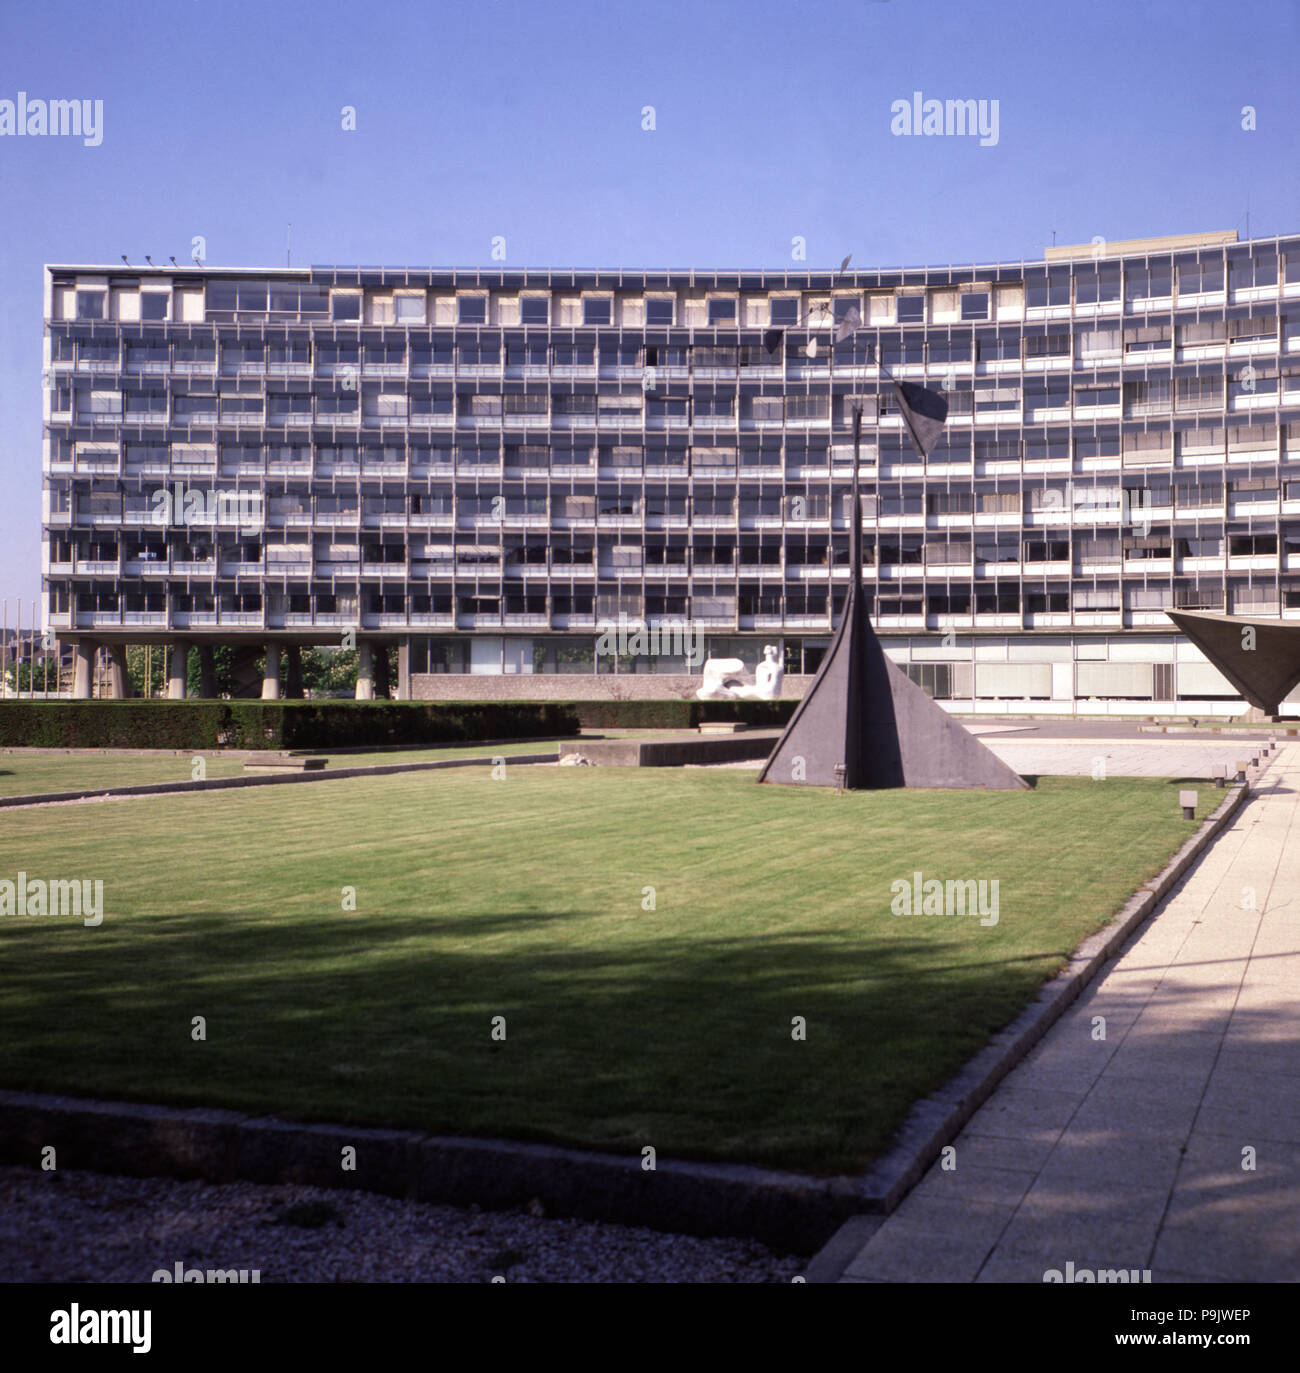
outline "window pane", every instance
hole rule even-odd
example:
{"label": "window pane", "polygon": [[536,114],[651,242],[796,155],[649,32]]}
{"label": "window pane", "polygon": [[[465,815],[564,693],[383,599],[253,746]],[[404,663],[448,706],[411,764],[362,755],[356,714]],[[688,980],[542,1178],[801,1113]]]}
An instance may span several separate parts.
{"label": "window pane", "polygon": [[989,310],[989,297],[987,293],[968,292],[961,295],[961,319],[966,320],[987,319]]}

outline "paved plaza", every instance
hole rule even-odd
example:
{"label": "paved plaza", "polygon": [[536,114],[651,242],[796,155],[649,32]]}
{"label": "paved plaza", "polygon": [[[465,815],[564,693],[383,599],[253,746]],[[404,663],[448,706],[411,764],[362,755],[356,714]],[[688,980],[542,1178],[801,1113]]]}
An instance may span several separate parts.
{"label": "paved plaza", "polygon": [[1233,777],[1237,760],[1250,757],[1260,745],[1253,741],[1203,742],[1193,739],[1163,739],[1156,735],[1125,739],[1093,738],[1053,738],[1038,740],[1032,736],[1009,734],[981,737],[981,742],[1022,776],[1049,775],[1210,778],[1215,765],[1225,764]]}

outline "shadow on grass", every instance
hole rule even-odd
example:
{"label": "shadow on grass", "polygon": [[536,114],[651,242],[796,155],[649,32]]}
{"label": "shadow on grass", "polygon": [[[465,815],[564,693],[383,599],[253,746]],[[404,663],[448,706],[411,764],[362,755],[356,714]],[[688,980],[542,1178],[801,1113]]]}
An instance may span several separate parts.
{"label": "shadow on grass", "polygon": [[[916,917],[924,935],[887,924],[881,934],[646,938],[606,950],[563,947],[566,927],[590,913],[513,911],[481,920],[327,914],[254,924],[217,912],[149,920],[144,929],[65,933],[51,959],[48,933],[11,926],[6,995],[0,1009],[0,1086],[178,1104],[223,1106],[309,1119],[408,1127],[431,1132],[510,1136],[632,1152],[650,1143],[667,1155],[782,1165],[815,1172],[856,1171],[887,1144],[913,1100],[935,1088],[1017,1012],[1068,951],[963,964],[957,946],[940,935],[942,917]],[[494,950],[491,937],[519,931],[546,928],[546,940]],[[191,1037],[195,1016],[205,1017],[205,1040]],[[505,1017],[505,1041],[491,1037],[496,1016]]]}

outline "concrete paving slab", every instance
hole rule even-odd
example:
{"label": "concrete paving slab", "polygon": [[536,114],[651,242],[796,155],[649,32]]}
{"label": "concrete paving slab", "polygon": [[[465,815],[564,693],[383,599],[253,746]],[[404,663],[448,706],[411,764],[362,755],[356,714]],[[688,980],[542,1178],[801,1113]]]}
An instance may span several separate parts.
{"label": "concrete paving slab", "polygon": [[947,1228],[935,1229],[892,1216],[847,1269],[845,1276],[892,1282],[972,1282],[1005,1224],[1000,1217],[972,1213],[969,1224],[958,1230]]}
{"label": "concrete paving slab", "polygon": [[1060,1269],[1068,1259],[1078,1267],[1129,1268],[1146,1266],[1164,1215],[1168,1193],[1163,1185],[1144,1188],[1097,1184],[1092,1188],[1041,1184],[1029,1193],[997,1242],[998,1254],[1032,1256]]}
{"label": "concrete paving slab", "polygon": [[1153,1268],[1192,1273],[1220,1281],[1300,1282],[1300,1147],[1261,1148],[1255,1157],[1253,1171],[1242,1168],[1242,1142],[1236,1137],[1199,1132],[1189,1145],[1152,1260]]}

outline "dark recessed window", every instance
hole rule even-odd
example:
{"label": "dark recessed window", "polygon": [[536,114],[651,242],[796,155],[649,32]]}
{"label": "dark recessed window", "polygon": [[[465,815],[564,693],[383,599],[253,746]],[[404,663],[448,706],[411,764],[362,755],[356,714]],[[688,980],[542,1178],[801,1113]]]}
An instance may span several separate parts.
{"label": "dark recessed window", "polygon": [[102,291],[78,291],[76,295],[76,311],[78,319],[104,319],[106,293]]}
{"label": "dark recessed window", "polygon": [[798,319],[799,300],[793,298],[782,298],[769,301],[770,309],[769,319],[771,325],[779,326],[797,325]]}
{"label": "dark recessed window", "polygon": [[347,295],[337,294],[331,297],[331,308],[332,318],[337,321],[358,321],[361,317],[361,298],[359,294]]}
{"label": "dark recessed window", "polygon": [[608,298],[588,297],[583,300],[584,312],[584,325],[607,325],[611,323],[612,317],[612,300]]}
{"label": "dark recessed window", "polygon": [[988,318],[989,312],[989,296],[987,292],[966,292],[961,295],[961,319],[966,320],[984,320]]}
{"label": "dark recessed window", "polygon": [[549,320],[549,300],[544,297],[522,297],[520,304],[520,315],[522,324],[547,324]]}
{"label": "dark recessed window", "polygon": [[899,323],[924,322],[924,313],[925,299],[923,295],[915,294],[897,296],[897,319]]}
{"label": "dark recessed window", "polygon": [[486,324],[487,312],[487,299],[483,296],[460,296],[458,303],[458,322],[462,324]]}
{"label": "dark recessed window", "polygon": [[725,325],[734,323],[736,319],[736,302],[734,298],[713,298],[708,301],[708,324],[713,325]]}
{"label": "dark recessed window", "polygon": [[141,320],[152,321],[165,320],[167,317],[169,297],[161,293],[151,292],[141,294]]}
{"label": "dark recessed window", "polygon": [[651,325],[670,325],[674,324],[675,304],[673,299],[647,299],[646,304],[646,324]]}

